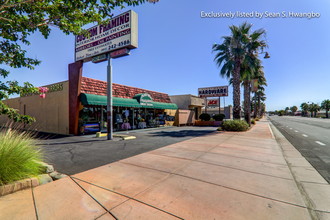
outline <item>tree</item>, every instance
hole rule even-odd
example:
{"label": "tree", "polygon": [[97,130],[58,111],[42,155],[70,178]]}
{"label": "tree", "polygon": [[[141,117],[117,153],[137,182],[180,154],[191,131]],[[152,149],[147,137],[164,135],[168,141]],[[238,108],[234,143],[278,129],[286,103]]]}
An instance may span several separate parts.
{"label": "tree", "polygon": [[304,103],[301,104],[300,107],[302,110],[302,116],[307,116],[308,111],[309,109],[309,105],[308,104],[304,102]]}
{"label": "tree", "polygon": [[[309,105],[309,110],[311,113],[311,117],[315,117],[316,117],[317,113],[320,109],[320,106],[317,104],[313,103]],[[313,115],[314,112],[314,116]]]}
{"label": "tree", "polygon": [[252,100],[254,104],[254,114],[253,116],[254,118],[261,117],[260,111],[261,107],[261,103],[266,100],[266,97],[264,92],[265,90],[265,86],[267,86],[266,78],[264,76],[263,68],[264,67],[260,66],[258,71],[259,71],[257,78],[258,82],[258,86],[257,91],[254,92],[254,96],[252,99]]}
{"label": "tree", "polygon": [[293,115],[295,115],[295,113],[298,109],[298,107],[297,106],[293,106],[289,109],[291,110]]}
{"label": "tree", "polygon": [[329,117],[328,113],[330,109],[330,100],[328,99],[323,101],[322,101],[321,105],[321,109],[324,109],[326,112],[326,118],[330,118]]}
{"label": "tree", "polygon": [[233,115],[234,119],[240,119],[241,110],[240,101],[240,80],[241,66],[247,52],[246,48],[249,38],[248,34],[250,30],[252,25],[245,22],[242,25],[238,26],[233,25],[229,27],[232,35],[223,37],[223,44],[213,44],[213,51],[217,53],[214,59],[219,67],[221,67],[220,76],[232,77],[233,91]]}
{"label": "tree", "polygon": [[[146,1],[144,0],[103,0],[101,1],[89,0],[84,1],[78,0],[7,0],[0,3],[0,65],[5,65],[14,68],[26,68],[33,69],[36,65],[41,64],[39,60],[27,57],[27,51],[21,48],[22,45],[30,45],[28,37],[33,33],[40,32],[46,40],[51,31],[51,27],[57,27],[66,34],[83,34],[88,35],[88,33],[81,28],[85,25],[94,22],[101,23],[112,17],[112,10],[118,7],[123,8],[126,6],[135,6]],[[21,115],[17,110],[10,108],[1,101],[10,95],[15,94],[21,95],[27,93],[33,93],[39,90],[27,82],[21,87],[17,81],[10,81],[6,82],[0,81],[0,115],[4,114],[15,121],[26,122],[30,122],[34,120],[30,117]],[[0,76],[4,78],[8,77],[9,71],[0,67]]]}
{"label": "tree", "polygon": [[243,81],[244,91],[244,115],[245,119],[250,127],[251,123],[251,80],[253,79],[257,79],[258,76],[264,72],[260,71],[262,69],[261,62],[259,58],[259,52],[262,52],[265,47],[267,46],[265,41],[261,39],[265,34],[265,29],[259,29],[250,34],[249,35],[249,39],[246,44],[246,48],[247,52],[243,61],[241,69],[241,80]]}

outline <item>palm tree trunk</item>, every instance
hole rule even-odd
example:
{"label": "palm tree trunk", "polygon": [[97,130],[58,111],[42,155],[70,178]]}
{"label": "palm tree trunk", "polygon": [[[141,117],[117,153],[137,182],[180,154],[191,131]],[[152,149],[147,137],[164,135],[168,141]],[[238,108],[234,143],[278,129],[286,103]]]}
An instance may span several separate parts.
{"label": "palm tree trunk", "polygon": [[261,98],[259,94],[258,95],[257,111],[257,117],[260,117],[261,104],[260,99]]}
{"label": "palm tree trunk", "polygon": [[253,117],[256,118],[257,116],[257,93],[255,93],[254,98],[254,112]]}
{"label": "palm tree trunk", "polygon": [[241,115],[240,96],[240,68],[241,62],[239,58],[236,58],[235,61],[235,65],[233,73],[233,118],[235,119],[239,119],[240,121]]}
{"label": "palm tree trunk", "polygon": [[250,127],[251,125],[251,109],[250,104],[251,106],[250,101],[250,81],[246,80],[248,81],[244,81],[244,116],[246,121],[249,125]]}
{"label": "palm tree trunk", "polygon": [[329,117],[328,113],[329,109],[326,109],[326,118],[330,118]]}

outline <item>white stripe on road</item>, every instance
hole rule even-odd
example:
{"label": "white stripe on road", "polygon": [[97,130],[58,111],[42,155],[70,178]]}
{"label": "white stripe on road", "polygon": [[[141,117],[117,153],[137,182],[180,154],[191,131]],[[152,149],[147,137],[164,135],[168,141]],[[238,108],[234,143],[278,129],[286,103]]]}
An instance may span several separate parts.
{"label": "white stripe on road", "polygon": [[296,133],[299,131],[295,130]]}
{"label": "white stripe on road", "polygon": [[327,145],[319,141],[315,141],[316,143],[320,145],[324,146]]}
{"label": "white stripe on road", "polygon": [[292,130],[292,128],[289,129]]}
{"label": "white stripe on road", "polygon": [[307,137],[309,136],[305,134],[301,134],[303,135],[302,136]]}

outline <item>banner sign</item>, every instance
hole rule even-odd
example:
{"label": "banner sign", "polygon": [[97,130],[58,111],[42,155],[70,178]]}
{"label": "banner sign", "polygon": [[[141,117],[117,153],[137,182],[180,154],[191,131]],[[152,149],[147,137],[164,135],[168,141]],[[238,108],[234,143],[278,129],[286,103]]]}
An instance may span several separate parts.
{"label": "banner sign", "polygon": [[217,97],[228,96],[228,86],[216,86],[218,87],[214,87],[200,88],[198,89],[198,93],[199,97]]}
{"label": "banner sign", "polygon": [[219,103],[217,102],[220,100],[216,99],[209,99],[208,102],[207,106],[215,106],[219,107]]}
{"label": "banner sign", "polygon": [[76,36],[75,41],[75,61],[83,60],[85,62],[91,61],[92,57],[122,48],[127,48],[132,49],[137,48],[138,44],[138,27],[137,29],[138,19],[137,15],[134,11],[130,10],[113,18],[106,24],[102,24],[91,28],[87,30],[90,34],[88,36],[80,35]]}

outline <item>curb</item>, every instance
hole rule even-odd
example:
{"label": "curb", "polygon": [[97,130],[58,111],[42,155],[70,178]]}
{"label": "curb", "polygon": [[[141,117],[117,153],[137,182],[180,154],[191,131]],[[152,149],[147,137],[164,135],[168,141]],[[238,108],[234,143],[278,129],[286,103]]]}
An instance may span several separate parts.
{"label": "curb", "polygon": [[[136,139],[136,136],[127,135],[115,134],[114,133],[113,137],[121,138],[123,140],[127,140]],[[105,133],[97,132],[95,137],[97,138],[102,137],[106,137],[107,135],[107,133]]]}
{"label": "curb", "polygon": [[318,172],[300,153],[285,137],[272,123],[269,119],[268,121],[271,129],[275,139],[281,148],[284,158],[286,162],[296,184],[299,190],[306,205],[306,207],[310,215],[311,219],[316,220],[323,219],[318,212],[322,211],[317,209],[315,201],[311,197],[305,188],[302,182],[307,177],[305,173],[300,171],[294,170],[298,167],[297,162],[298,158],[299,162],[304,164],[304,168],[309,170],[314,176],[318,177],[317,179],[323,184],[327,184],[326,180],[321,176]]}
{"label": "curb", "polygon": [[38,162],[41,166],[42,164],[43,170],[43,174],[38,175],[38,176],[21,180],[15,181],[15,182],[0,186],[0,197],[22,190],[31,188],[51,182],[52,182],[67,176],[67,175],[59,173],[56,170],[55,172],[53,166],[43,162]]}

